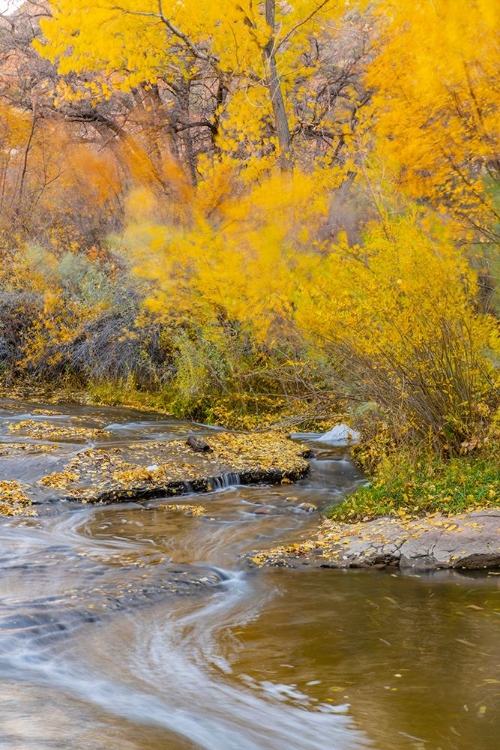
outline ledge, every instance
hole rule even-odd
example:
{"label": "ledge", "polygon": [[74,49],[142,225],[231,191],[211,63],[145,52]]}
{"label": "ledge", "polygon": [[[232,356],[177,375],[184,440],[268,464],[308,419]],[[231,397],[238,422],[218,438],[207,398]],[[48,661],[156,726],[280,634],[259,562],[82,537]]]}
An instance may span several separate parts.
{"label": "ledge", "polygon": [[[33,505],[61,501],[75,501],[83,503],[111,503],[165,496],[169,497],[192,493],[204,493],[233,484],[275,484],[295,481],[305,476],[308,470],[307,449],[278,433],[240,434],[217,432],[202,441],[196,439],[161,442],[143,442],[124,445],[113,445],[79,450],[70,457],[60,461],[59,470],[46,474],[30,485],[23,484],[19,475],[0,483],[0,513],[6,515],[33,514]],[[19,456],[19,466],[22,470],[22,457],[17,444],[12,444],[12,452],[5,443],[1,457]],[[47,446],[32,446],[31,453],[40,451],[42,460],[48,452],[52,460],[57,457],[58,448],[49,451]]]}
{"label": "ledge", "polygon": [[435,514],[419,519],[382,518],[371,521],[352,524],[340,524],[327,520],[323,522],[314,538],[301,544],[294,544],[248,555],[246,559],[251,566],[266,566],[296,568],[307,566],[343,569],[350,568],[394,568],[419,570],[454,569],[482,570],[500,567],[500,508],[490,508],[452,516]]}

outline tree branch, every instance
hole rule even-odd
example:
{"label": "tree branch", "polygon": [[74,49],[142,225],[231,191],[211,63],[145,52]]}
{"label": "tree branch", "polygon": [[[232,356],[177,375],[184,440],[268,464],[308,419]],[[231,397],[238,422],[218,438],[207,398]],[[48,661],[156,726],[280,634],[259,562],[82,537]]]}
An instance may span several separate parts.
{"label": "tree branch", "polygon": [[330,0],[324,0],[311,12],[308,16],[293,27],[279,42],[276,46],[275,49],[276,52],[281,48],[300,27],[304,25],[309,21],[327,5],[332,1]]}
{"label": "tree branch", "polygon": [[171,22],[164,14],[162,0],[158,0],[159,16],[161,20],[171,32],[175,36],[183,41],[194,56],[199,59],[209,62],[213,61],[217,62],[216,58],[214,58],[199,50],[197,46],[193,44],[187,35],[186,35]]}
{"label": "tree branch", "polygon": [[189,123],[178,124],[175,128],[175,132],[181,132],[187,129],[201,127],[206,127],[210,129],[213,133],[217,133],[217,129],[214,124],[207,120],[202,120],[204,121],[200,121]]}

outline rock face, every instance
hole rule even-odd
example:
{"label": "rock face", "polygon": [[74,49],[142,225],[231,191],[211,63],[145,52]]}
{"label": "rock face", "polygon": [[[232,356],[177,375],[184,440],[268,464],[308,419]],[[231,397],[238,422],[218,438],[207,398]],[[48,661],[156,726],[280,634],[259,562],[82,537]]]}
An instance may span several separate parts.
{"label": "rock face", "polygon": [[220,432],[203,441],[197,439],[194,446],[180,440],[161,442],[148,441],[124,445],[83,449],[60,461],[57,447],[52,451],[46,451],[39,456],[40,463],[47,465],[47,471],[57,461],[58,469],[29,484],[20,482],[15,475],[16,467],[22,468],[22,458],[19,453],[19,444],[4,444],[0,460],[4,462],[4,474],[8,474],[7,481],[0,482],[0,514],[8,515],[33,513],[32,504],[61,500],[88,503],[107,503],[210,491],[229,484],[277,483],[296,481],[307,473],[309,465],[303,456],[308,452],[304,447],[277,433],[253,434],[233,434]]}
{"label": "rock face", "polygon": [[410,519],[384,518],[356,524],[340,524],[324,521],[316,538],[304,543],[255,554],[250,557],[250,564],[286,567],[299,567],[303,565],[334,568],[397,567],[402,569],[429,570],[452,568],[459,569],[480,570],[500,567],[500,509],[486,509],[448,517],[437,514],[420,519]]}

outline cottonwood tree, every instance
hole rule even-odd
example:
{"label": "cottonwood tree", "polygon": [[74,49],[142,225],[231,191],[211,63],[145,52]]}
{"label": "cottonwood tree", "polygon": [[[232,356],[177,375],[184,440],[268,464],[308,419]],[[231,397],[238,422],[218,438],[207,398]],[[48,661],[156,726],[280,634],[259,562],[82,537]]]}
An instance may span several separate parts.
{"label": "cottonwood tree", "polygon": [[[85,85],[96,102],[112,97],[118,90],[143,97],[146,108],[160,124],[155,149],[167,148],[186,168],[194,182],[203,170],[203,157],[223,157],[248,166],[253,158],[289,170],[306,142],[322,140],[324,147],[331,135],[328,151],[341,151],[349,135],[345,120],[339,133],[331,119],[333,101],[342,97],[357,100],[354,109],[361,104],[360,92],[345,84],[359,74],[359,61],[366,56],[366,46],[360,43],[353,57],[347,55],[324,86],[315,90],[320,73],[334,43],[341,9],[334,0],[296,0],[293,4],[268,0],[262,5],[246,0],[239,3],[229,0],[208,4],[176,3],[171,0],[105,0],[90,12],[84,0],[62,0],[52,3],[52,19],[42,21],[43,39],[35,44],[40,54],[56,64],[67,85],[60,85],[60,101],[79,98]],[[347,21],[357,39],[368,36],[352,18]],[[71,85],[71,76],[79,76],[77,87]]]}

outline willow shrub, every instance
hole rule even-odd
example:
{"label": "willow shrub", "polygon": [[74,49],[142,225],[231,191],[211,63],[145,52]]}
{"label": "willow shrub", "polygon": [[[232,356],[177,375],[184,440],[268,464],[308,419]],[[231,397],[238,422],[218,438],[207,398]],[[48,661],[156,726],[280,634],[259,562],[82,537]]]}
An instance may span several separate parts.
{"label": "willow shrub", "polygon": [[493,318],[479,312],[475,306],[476,278],[466,260],[457,248],[450,231],[442,222],[417,209],[408,214],[379,221],[366,235],[363,246],[349,247],[346,242],[331,247],[327,257],[316,265],[315,272],[303,287],[297,314],[298,321],[313,343],[327,352],[346,391],[354,401],[375,402],[389,441],[424,442],[440,453],[459,453],[461,444],[483,430],[496,400],[494,356],[498,349],[497,323]]}
{"label": "willow shrub", "polygon": [[[477,309],[477,279],[457,240],[460,227],[422,207],[379,206],[379,219],[366,226],[361,244],[353,245],[329,231],[331,197],[337,178],[321,168],[308,175],[297,169],[293,176],[272,175],[249,187],[233,171],[221,169],[169,218],[160,214],[152,199],[140,192],[131,197],[128,208],[128,228],[124,238],[136,274],[151,291],[146,302],[150,310],[170,327],[199,331],[205,347],[188,341],[178,348],[182,365],[178,389],[198,398],[215,386],[216,399],[233,388],[244,393],[252,381],[247,368],[256,361],[248,352],[260,351],[259,370],[270,372],[277,367],[275,352],[290,350],[295,361],[285,362],[290,374],[309,363],[297,387],[307,393],[314,364],[327,362],[331,377],[327,387],[338,399],[347,397],[355,403],[373,402],[386,426],[389,441],[423,441],[438,453],[459,452],[461,444],[483,429],[496,402],[495,371],[492,356],[498,349],[495,320]],[[238,331],[239,347],[225,336],[214,339],[210,333],[222,327]]]}

